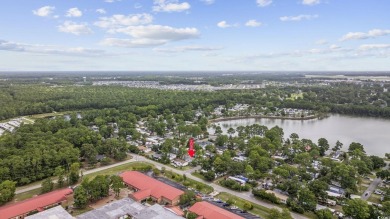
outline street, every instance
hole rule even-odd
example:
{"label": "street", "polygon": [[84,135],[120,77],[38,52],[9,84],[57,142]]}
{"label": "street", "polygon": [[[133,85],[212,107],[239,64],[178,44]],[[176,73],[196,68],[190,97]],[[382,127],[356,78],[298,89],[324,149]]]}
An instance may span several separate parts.
{"label": "street", "polygon": [[[84,171],[83,174],[84,176],[100,171],[125,164],[138,161],[145,162],[155,165],[159,170],[163,167],[166,169],[181,175],[186,174],[187,177],[196,181],[209,185],[214,188],[214,191],[221,192],[225,192],[254,203],[268,208],[274,208],[281,209],[273,204],[256,199],[251,192],[238,192],[228,189],[216,184],[205,181],[190,174],[193,172],[200,169],[200,167],[196,167],[185,171],[172,168],[163,164],[157,162],[136,154],[129,154],[133,157],[131,159],[110,165],[97,168],[90,170]],[[33,186],[24,187],[21,189],[16,189],[16,194],[18,194],[40,188],[42,184],[32,185]],[[295,219],[305,219],[308,218],[302,215],[291,212],[292,217]],[[53,181],[56,182],[56,180]]]}

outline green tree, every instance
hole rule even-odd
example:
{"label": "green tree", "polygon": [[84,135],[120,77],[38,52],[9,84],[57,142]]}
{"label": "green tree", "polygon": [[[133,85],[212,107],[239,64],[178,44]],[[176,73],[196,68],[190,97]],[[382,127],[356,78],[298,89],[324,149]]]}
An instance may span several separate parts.
{"label": "green tree", "polygon": [[215,131],[215,135],[219,135],[223,133],[222,128],[220,126],[216,126]]}
{"label": "green tree", "polygon": [[0,185],[0,205],[2,205],[12,200],[15,194],[16,187],[16,182],[11,181],[7,180],[4,180]]}
{"label": "green tree", "polygon": [[326,151],[329,150],[329,144],[327,140],[328,139],[322,138],[321,137],[318,141],[318,145],[320,148],[320,155],[323,156],[324,156]]}
{"label": "green tree", "polygon": [[228,141],[229,140],[228,136],[224,135],[218,135],[216,139],[216,145],[220,146],[224,146]]}
{"label": "green tree", "polygon": [[111,183],[111,187],[115,193],[116,197],[119,197],[120,191],[121,188],[125,188],[124,183],[123,185],[123,181],[121,177],[117,175],[113,175],[110,177]]}
{"label": "green tree", "polygon": [[365,153],[364,146],[362,144],[354,142],[352,142],[349,147],[348,150],[350,152],[354,151],[355,150],[359,150],[363,152],[364,153]]}
{"label": "green tree", "polygon": [[319,219],[332,219],[333,217],[333,216],[332,212],[328,209],[323,209],[316,211],[316,214],[318,218]]}
{"label": "green tree", "polygon": [[186,218],[189,219],[194,219],[198,218],[198,215],[192,212],[187,212]]}
{"label": "green tree", "polygon": [[390,217],[390,201],[386,201],[382,203],[382,209],[381,209],[383,212],[383,216],[388,217]]}
{"label": "green tree", "polygon": [[346,205],[342,207],[343,210],[346,216],[350,216],[351,217],[354,219],[367,219],[370,217],[369,208],[369,207],[366,201],[359,199],[351,199],[353,200],[349,200]]}
{"label": "green tree", "polygon": [[319,180],[313,180],[308,184],[308,188],[314,193],[316,197],[321,199],[324,200],[327,198],[327,194],[326,191],[328,190],[329,186],[326,182]]}
{"label": "green tree", "polygon": [[58,188],[62,188],[64,184],[65,178],[65,172],[64,168],[63,168],[60,166],[59,166],[55,168],[55,172],[54,175],[58,177],[57,184],[58,184]]}
{"label": "green tree", "polygon": [[308,211],[314,211],[317,203],[317,201],[316,197],[313,192],[306,188],[302,188],[298,193],[298,202],[301,207],[305,210]]}
{"label": "green tree", "polygon": [[338,139],[335,145],[332,149],[332,151],[337,152],[335,151],[339,151],[342,147],[343,145]]}
{"label": "green tree", "polygon": [[42,195],[44,193],[46,193],[52,191],[54,187],[54,183],[53,183],[51,178],[50,177],[46,179],[42,182],[41,187],[42,185],[41,190]]}
{"label": "green tree", "polygon": [[268,218],[269,219],[280,219],[282,218],[281,213],[278,209],[274,208],[272,208],[269,213]]}
{"label": "green tree", "polygon": [[244,211],[248,211],[253,209],[253,205],[249,202],[245,202],[243,206],[243,209]]}
{"label": "green tree", "polygon": [[81,209],[85,208],[88,203],[88,198],[86,189],[82,186],[84,185],[80,185],[75,189],[74,194],[74,204],[76,208],[81,208]]}
{"label": "green tree", "polygon": [[227,130],[227,133],[231,136],[235,133],[235,129],[231,127]]}
{"label": "green tree", "polygon": [[195,192],[188,190],[186,191],[185,192],[185,193],[180,196],[180,203],[181,205],[188,204],[192,204],[194,203],[196,199],[196,195]]}
{"label": "green tree", "polygon": [[80,177],[80,164],[78,163],[73,163],[70,168],[68,179],[70,185],[72,185],[78,182],[78,181]]}
{"label": "green tree", "polygon": [[95,145],[89,144],[83,144],[81,148],[81,156],[82,156],[88,160],[88,163],[92,165],[97,163],[97,161],[96,157],[98,154],[97,149],[93,146]]}
{"label": "green tree", "polygon": [[292,218],[290,211],[286,208],[284,208],[282,209],[281,218],[286,219],[293,219],[293,216]]}
{"label": "green tree", "polygon": [[383,158],[381,158],[377,156],[372,156],[368,157],[370,158],[373,164],[373,169],[378,169],[386,166],[386,164]]}

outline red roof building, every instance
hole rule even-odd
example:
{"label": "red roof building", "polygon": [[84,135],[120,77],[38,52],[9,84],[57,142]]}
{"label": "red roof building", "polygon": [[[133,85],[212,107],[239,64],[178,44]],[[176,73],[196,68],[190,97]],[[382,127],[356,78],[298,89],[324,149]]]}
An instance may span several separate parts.
{"label": "red roof building", "polygon": [[203,201],[202,202],[198,202],[188,209],[189,211],[194,213],[198,215],[200,219],[244,219],[244,218],[240,216],[225,210],[207,202]]}
{"label": "red roof building", "polygon": [[164,204],[177,205],[179,201],[180,197],[184,192],[180,190],[161,182],[137,171],[126,171],[120,175],[126,185],[136,191],[129,196],[137,201],[141,201],[146,199],[151,198],[160,203]]}
{"label": "red roof building", "polygon": [[67,189],[58,190],[41,195],[19,202],[7,205],[0,208],[0,219],[23,218],[28,215],[35,212],[39,212],[51,207],[62,204],[62,203],[67,201],[67,196],[73,193],[72,189],[67,188]]}

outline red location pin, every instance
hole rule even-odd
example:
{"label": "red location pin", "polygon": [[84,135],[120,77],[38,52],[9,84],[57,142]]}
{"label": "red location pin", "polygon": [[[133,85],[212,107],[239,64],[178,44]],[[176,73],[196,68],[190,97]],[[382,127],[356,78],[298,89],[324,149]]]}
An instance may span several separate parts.
{"label": "red location pin", "polygon": [[194,157],[195,153],[195,151],[193,147],[194,147],[194,140],[195,139],[191,138],[189,140],[189,148],[188,153],[190,157]]}

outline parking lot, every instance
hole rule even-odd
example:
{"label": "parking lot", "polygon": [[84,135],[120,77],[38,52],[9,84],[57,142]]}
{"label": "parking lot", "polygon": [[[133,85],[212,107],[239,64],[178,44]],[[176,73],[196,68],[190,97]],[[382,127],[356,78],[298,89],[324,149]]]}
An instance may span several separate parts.
{"label": "parking lot", "polygon": [[227,204],[226,203],[220,200],[216,201],[212,199],[208,198],[204,199],[204,201],[206,201],[214,205],[224,209],[230,212],[238,215],[247,219],[264,219],[260,217],[247,212],[244,213],[241,209],[231,209],[229,206],[225,207],[223,206]]}
{"label": "parking lot", "polygon": [[163,177],[154,177],[158,180],[175,188],[185,191],[187,190],[187,187],[184,186],[180,184],[175,182]]}

